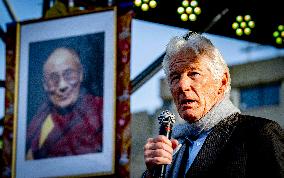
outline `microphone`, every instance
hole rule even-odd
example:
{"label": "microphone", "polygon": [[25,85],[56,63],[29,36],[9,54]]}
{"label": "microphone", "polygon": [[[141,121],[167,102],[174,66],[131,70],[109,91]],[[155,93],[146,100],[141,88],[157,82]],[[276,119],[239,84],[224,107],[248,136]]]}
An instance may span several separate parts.
{"label": "microphone", "polygon": [[[171,139],[172,127],[176,120],[175,119],[175,115],[169,111],[167,110],[163,111],[162,111],[158,118],[160,126],[159,135],[163,135],[167,137],[169,139]],[[154,170],[154,174],[153,174],[155,178],[163,178],[165,177],[166,169],[167,164],[165,164],[157,166]]]}

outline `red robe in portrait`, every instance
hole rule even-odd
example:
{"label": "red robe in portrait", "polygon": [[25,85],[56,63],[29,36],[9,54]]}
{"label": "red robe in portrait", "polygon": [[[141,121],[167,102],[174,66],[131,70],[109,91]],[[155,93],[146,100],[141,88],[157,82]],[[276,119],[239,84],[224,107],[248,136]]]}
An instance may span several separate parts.
{"label": "red robe in portrait", "polygon": [[[101,152],[103,148],[102,138],[103,124],[103,98],[87,94],[81,95],[78,100],[74,105],[64,109],[57,109],[49,103],[43,104],[37,113],[30,122],[27,132],[27,140],[26,151],[32,152],[32,158],[36,159],[83,154]],[[48,116],[51,116],[53,127],[40,147],[39,143],[42,125]]]}

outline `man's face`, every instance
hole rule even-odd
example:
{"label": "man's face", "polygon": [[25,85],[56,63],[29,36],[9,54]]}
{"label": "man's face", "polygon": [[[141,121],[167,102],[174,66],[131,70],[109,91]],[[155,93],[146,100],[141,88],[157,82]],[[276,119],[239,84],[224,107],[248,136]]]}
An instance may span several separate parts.
{"label": "man's face", "polygon": [[74,59],[74,58],[68,50],[59,49],[50,56],[44,67],[44,88],[48,95],[50,100],[56,107],[63,108],[67,107],[73,104],[77,101],[79,95],[81,80],[82,82],[82,74],[79,62]]}
{"label": "man's face", "polygon": [[182,118],[190,123],[194,122],[198,120],[207,113],[218,100],[219,95],[220,95],[218,91],[222,81],[219,82],[214,79],[212,74],[208,67],[207,62],[208,59],[204,56],[197,61],[193,59],[190,56],[186,57],[182,56],[177,56],[171,60],[170,65],[169,79],[171,92],[175,103],[179,113]]}

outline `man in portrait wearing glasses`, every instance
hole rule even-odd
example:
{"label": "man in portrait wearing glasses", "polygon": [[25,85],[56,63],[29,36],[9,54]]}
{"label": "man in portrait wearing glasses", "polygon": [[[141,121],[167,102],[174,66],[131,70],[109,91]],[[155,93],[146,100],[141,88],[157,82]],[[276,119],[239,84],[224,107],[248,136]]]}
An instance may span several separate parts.
{"label": "man in portrait wearing glasses", "polygon": [[43,87],[48,97],[48,101],[44,102],[40,107],[28,126],[27,133],[27,143],[26,148],[27,152],[26,159],[38,159],[54,157],[75,155],[99,152],[102,152],[102,124],[103,98],[89,94],[86,91],[82,86],[83,76],[83,68],[78,54],[74,49],[63,47],[61,47],[56,49],[50,54],[43,67]]}

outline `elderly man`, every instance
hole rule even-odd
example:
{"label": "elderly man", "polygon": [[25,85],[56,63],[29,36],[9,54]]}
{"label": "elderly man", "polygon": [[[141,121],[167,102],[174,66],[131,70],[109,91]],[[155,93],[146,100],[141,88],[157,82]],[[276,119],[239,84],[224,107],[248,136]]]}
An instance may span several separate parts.
{"label": "elderly man", "polygon": [[230,76],[228,68],[223,58],[218,50],[206,37],[196,33],[191,32],[182,37],[175,37],[169,42],[164,59],[163,64],[173,98],[179,114],[186,122],[175,127],[173,131],[173,135],[174,139],[170,140],[165,137],[160,135],[155,138],[149,138],[144,147],[144,157],[147,168],[142,177],[155,177],[155,167],[164,164],[168,164],[166,171],[166,177],[174,178],[191,177],[222,177],[227,178],[236,177],[240,178],[257,177],[284,177],[284,134],[283,130],[276,122],[266,119],[240,114],[239,109],[234,106],[229,99],[230,87]]}
{"label": "elderly man", "polygon": [[53,157],[74,155],[99,152],[102,152],[102,114],[103,98],[89,94],[81,87],[81,83],[83,80],[83,69],[78,55],[73,49],[61,47],[54,50],[50,55],[44,65],[43,70],[44,79],[43,82],[43,87],[47,94],[49,101],[43,103],[36,114],[32,119],[27,130],[27,159],[39,159]]}

